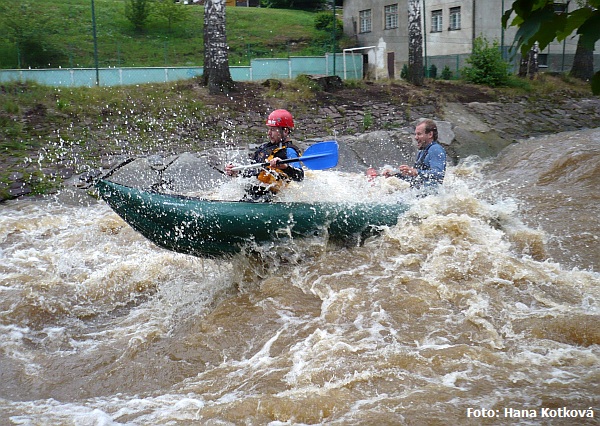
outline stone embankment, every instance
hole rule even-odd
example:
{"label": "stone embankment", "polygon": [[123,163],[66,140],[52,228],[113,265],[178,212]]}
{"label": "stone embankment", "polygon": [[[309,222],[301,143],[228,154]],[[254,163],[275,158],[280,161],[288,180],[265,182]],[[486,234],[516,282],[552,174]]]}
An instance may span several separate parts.
{"label": "stone embankment", "polygon": [[[551,100],[533,97],[516,100],[497,100],[493,102],[448,102],[430,97],[410,102],[403,102],[364,96],[360,99],[332,100],[296,114],[297,127],[294,136],[304,147],[315,141],[335,138],[339,141],[342,157],[341,170],[360,171],[367,167],[410,162],[414,155],[412,136],[414,123],[421,118],[432,118],[440,122],[441,142],[445,144],[449,155],[449,161],[454,164],[471,155],[477,155],[482,158],[494,157],[505,147],[517,141],[541,135],[588,128],[600,128],[600,98],[574,99],[566,95]],[[251,145],[264,136],[264,112],[249,110],[226,115],[229,108],[225,107],[218,117],[208,117],[209,123],[199,122],[195,125],[214,128],[214,141],[205,142],[207,148],[215,146],[215,141],[222,139],[223,129],[235,134],[237,147]],[[0,183],[0,202],[4,192],[9,199],[30,193],[31,189],[20,172],[10,173],[9,182]],[[39,170],[46,176],[69,180],[78,172],[66,158],[64,162]],[[180,154],[190,150],[188,145],[177,143],[183,136],[175,134],[165,137],[164,151],[158,154]],[[99,155],[104,158],[104,167],[108,167],[112,156],[99,148]]]}
{"label": "stone embankment", "polygon": [[[342,163],[340,169],[351,170],[357,168],[412,161],[415,152],[412,136],[415,122],[422,118],[432,118],[436,120],[440,129],[440,141],[445,145],[451,163],[456,164],[462,159],[472,155],[484,158],[493,157],[510,144],[536,136],[575,130],[600,127],[600,98],[575,99],[563,96],[551,100],[545,99],[525,98],[515,101],[502,100],[491,102],[441,102],[426,100],[421,104],[411,105],[400,103],[381,102],[377,99],[360,100],[338,104],[330,103],[309,114],[300,114],[295,118],[298,124],[294,133],[295,139],[309,143],[315,140],[322,140],[335,137],[341,144]],[[264,134],[264,118],[256,114],[251,117],[240,117],[234,124],[239,134],[243,134],[243,128],[253,122],[253,128]],[[352,150],[353,156],[343,156],[345,148]]]}

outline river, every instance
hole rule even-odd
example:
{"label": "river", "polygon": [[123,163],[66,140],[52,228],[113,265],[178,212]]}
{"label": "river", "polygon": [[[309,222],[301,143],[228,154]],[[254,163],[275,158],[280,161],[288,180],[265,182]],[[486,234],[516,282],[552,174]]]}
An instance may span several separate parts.
{"label": "river", "polygon": [[[257,253],[242,253],[226,259],[201,259],[158,248],[131,229],[102,202],[57,196],[38,200],[16,200],[0,204],[0,417],[5,425],[305,425],[597,424],[600,416],[600,262],[599,239],[600,129],[551,135],[512,145],[490,162],[472,158],[450,169],[442,191],[436,195],[410,199],[412,208],[392,227],[361,245],[328,243],[320,237],[266,246]],[[306,190],[313,195],[322,185],[331,185],[326,193],[339,199],[365,198],[374,192],[395,193],[392,184],[331,171],[309,174]]]}

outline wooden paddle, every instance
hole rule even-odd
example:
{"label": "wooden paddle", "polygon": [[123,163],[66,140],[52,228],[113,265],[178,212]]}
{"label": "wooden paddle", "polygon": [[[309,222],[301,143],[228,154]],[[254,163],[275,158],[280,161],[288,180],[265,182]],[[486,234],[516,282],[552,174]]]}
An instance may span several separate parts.
{"label": "wooden paddle", "polygon": [[[331,168],[336,166],[338,162],[338,143],[335,141],[325,141],[323,142],[316,143],[306,149],[302,157],[285,159],[277,163],[280,164],[286,164],[300,161],[308,168],[314,170],[321,170]],[[254,168],[270,166],[270,162],[265,162],[263,163],[256,163],[248,165],[234,167],[232,170],[236,171]]]}

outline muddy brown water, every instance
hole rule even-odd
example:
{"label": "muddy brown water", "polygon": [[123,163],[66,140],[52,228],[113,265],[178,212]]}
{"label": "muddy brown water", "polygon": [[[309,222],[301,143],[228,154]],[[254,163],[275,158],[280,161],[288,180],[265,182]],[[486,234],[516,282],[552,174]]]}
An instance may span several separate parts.
{"label": "muddy brown water", "polygon": [[488,163],[472,158],[451,169],[440,194],[419,199],[385,181],[366,184],[363,177],[333,171],[310,174],[305,187],[296,188],[298,193],[314,193],[319,186],[338,199],[398,198],[413,205],[397,224],[361,245],[338,245],[319,237],[267,245],[255,253],[240,254],[228,259],[202,259],[161,250],[135,232],[102,202],[68,203],[59,198],[11,201],[0,205],[0,412],[2,424],[116,425],[211,424],[227,425],[340,424],[371,425],[422,424],[596,424],[600,415],[600,303],[598,191],[600,184],[600,129],[558,134],[513,145]]}

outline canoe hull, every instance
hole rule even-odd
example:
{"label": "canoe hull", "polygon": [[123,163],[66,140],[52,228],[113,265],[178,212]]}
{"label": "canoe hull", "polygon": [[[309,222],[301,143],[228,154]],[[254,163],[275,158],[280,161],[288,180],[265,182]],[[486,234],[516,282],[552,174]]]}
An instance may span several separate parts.
{"label": "canoe hull", "polygon": [[215,201],[189,197],[150,192],[124,186],[104,180],[95,183],[100,195],[118,215],[137,231],[159,246],[174,251],[204,257],[214,257],[237,252],[248,243],[261,243],[282,238],[297,238],[327,232],[330,238],[343,239],[362,233],[375,227],[394,225],[407,206],[402,204],[308,203],[291,202],[281,203],[254,203],[231,201]]}

